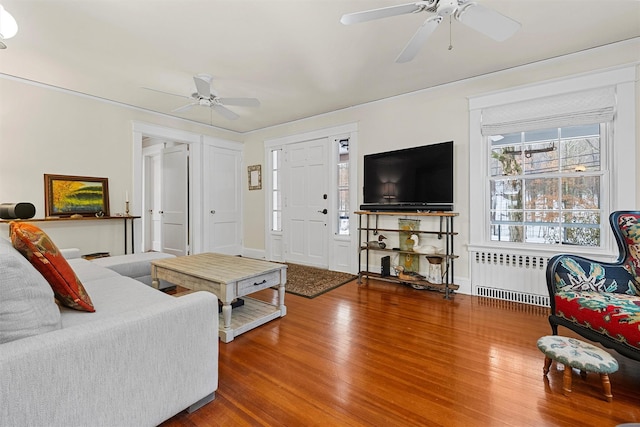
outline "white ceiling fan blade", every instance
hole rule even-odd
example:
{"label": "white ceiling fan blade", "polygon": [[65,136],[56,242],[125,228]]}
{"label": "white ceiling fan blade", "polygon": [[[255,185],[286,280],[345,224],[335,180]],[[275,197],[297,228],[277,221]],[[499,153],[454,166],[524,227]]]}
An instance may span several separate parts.
{"label": "white ceiling fan blade", "polygon": [[429,6],[433,4],[433,1],[421,1],[417,2],[375,9],[367,11],[351,13],[343,15],[340,21],[343,24],[348,25],[378,19],[416,12],[422,10],[425,6]]}
{"label": "white ceiling fan blade", "polygon": [[514,20],[496,11],[474,3],[467,3],[460,8],[455,16],[459,21],[473,29],[497,41],[503,41],[509,38],[519,30],[521,24]]}
{"label": "white ceiling fan blade", "polygon": [[217,104],[213,104],[211,107],[217,112],[226,118],[231,120],[235,120],[239,118],[237,114],[221,105]]}
{"label": "white ceiling fan blade", "polygon": [[172,110],[173,113],[178,113],[185,112],[191,109],[194,106],[199,104],[197,103],[193,103],[182,106],[176,109]]}
{"label": "white ceiling fan blade", "polygon": [[252,98],[218,98],[219,102],[224,105],[234,106],[251,107],[259,107],[260,103],[258,99]]}
{"label": "white ceiling fan blade", "polygon": [[396,59],[396,63],[404,63],[410,61],[414,58],[428,38],[435,30],[443,19],[441,16],[433,16],[428,19],[422,24],[404,49]]}
{"label": "white ceiling fan blade", "polygon": [[194,76],[194,83],[195,81],[196,90],[199,96],[208,99],[211,95],[211,86],[210,81],[208,81],[199,76]]}

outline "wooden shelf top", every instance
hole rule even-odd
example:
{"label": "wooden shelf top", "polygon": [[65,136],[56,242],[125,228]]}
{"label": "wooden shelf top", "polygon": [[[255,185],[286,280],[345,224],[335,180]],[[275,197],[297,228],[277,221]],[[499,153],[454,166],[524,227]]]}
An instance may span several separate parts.
{"label": "wooden shelf top", "polygon": [[354,213],[358,215],[378,215],[401,216],[424,216],[447,217],[452,217],[460,215],[456,212],[443,211],[425,212],[399,211],[361,211],[355,211]]}
{"label": "wooden shelf top", "polygon": [[0,220],[0,223],[8,223],[13,221],[24,222],[45,222],[54,221],[58,222],[63,221],[72,221],[95,220],[113,220],[117,219],[122,220],[131,219],[135,219],[142,218],[139,216],[105,216],[101,217],[89,216],[85,216],[81,217],[50,217],[42,218],[20,219],[10,219],[6,220],[4,219]]}

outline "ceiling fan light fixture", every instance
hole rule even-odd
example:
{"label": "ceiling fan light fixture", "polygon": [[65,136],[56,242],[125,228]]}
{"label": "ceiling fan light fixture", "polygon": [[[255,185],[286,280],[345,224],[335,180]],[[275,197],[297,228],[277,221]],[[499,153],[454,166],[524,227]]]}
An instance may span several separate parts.
{"label": "ceiling fan light fixture", "polygon": [[18,26],[16,21],[13,16],[0,5],[0,39],[6,40],[15,36],[18,30]]}

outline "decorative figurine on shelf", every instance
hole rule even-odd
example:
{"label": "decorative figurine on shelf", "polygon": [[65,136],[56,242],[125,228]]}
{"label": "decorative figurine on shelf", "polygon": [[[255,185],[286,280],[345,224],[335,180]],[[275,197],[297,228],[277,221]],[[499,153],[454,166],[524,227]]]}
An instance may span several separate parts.
{"label": "decorative figurine on shelf", "polygon": [[406,271],[404,267],[400,265],[394,267],[398,278],[402,281],[407,282],[425,281],[426,277],[419,274],[419,273],[411,271]]}
{"label": "decorative figurine on shelf", "polygon": [[372,249],[385,249],[387,244],[382,241],[383,240],[387,239],[384,235],[380,234],[377,241],[376,240],[372,241],[369,241],[365,243],[366,247]]}
{"label": "decorative figurine on shelf", "polygon": [[129,209],[129,198],[128,191],[126,191],[125,196],[125,216],[130,216]]}
{"label": "decorative figurine on shelf", "polygon": [[417,234],[411,234],[410,238],[414,243],[412,249],[415,252],[422,254],[435,254],[439,251],[438,250],[435,246],[429,245],[420,245],[419,240],[419,238]]}

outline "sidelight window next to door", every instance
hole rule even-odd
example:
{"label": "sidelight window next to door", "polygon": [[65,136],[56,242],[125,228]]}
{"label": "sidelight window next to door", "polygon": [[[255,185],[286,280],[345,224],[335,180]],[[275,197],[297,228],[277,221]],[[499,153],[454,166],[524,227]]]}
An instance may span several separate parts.
{"label": "sidelight window next to door", "polygon": [[338,145],[337,150],[338,154],[337,165],[337,200],[338,204],[337,211],[338,216],[337,221],[337,235],[349,235],[349,218],[350,208],[349,201],[350,197],[349,178],[349,138],[345,139],[339,139],[336,141]]}

